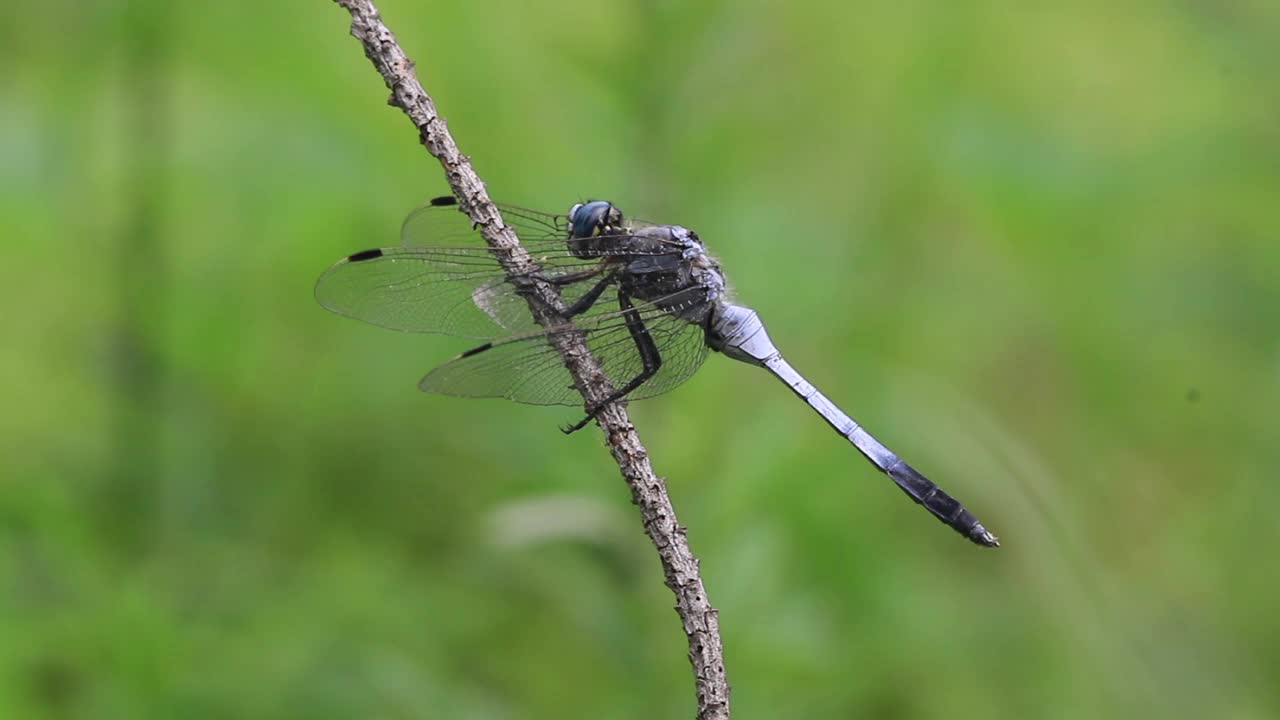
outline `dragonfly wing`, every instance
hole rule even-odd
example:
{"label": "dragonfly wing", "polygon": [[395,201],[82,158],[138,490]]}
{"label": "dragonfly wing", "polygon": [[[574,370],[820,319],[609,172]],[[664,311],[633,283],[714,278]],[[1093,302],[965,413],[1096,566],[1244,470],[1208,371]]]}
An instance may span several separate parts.
{"label": "dragonfly wing", "polygon": [[[435,198],[409,214],[402,228],[403,247],[365,250],[339,261],[318,279],[315,290],[317,301],[328,310],[380,326],[401,331],[441,333],[483,339],[540,331],[518,289],[534,280],[554,283],[568,309],[633,254],[654,255],[655,250],[640,251],[625,232],[591,241],[599,246],[569,248],[566,218],[510,205],[500,205],[505,221],[517,229],[522,241],[520,249],[536,267],[535,277],[508,276],[493,251],[457,208],[453,197]],[[616,287],[608,286],[579,316],[580,320],[616,311]]]}
{"label": "dragonfly wing", "polygon": [[[429,245],[488,247],[482,237],[475,230],[468,216],[461,212],[453,196],[434,198],[413,210],[406,218],[401,227],[402,244],[407,247]],[[498,203],[504,222],[515,229],[523,244],[536,246],[542,243],[555,243],[562,249],[570,233],[566,216],[546,213],[517,206]]]}
{"label": "dragonfly wing", "polygon": [[[613,386],[621,387],[641,373],[644,363],[626,320],[619,311],[582,319],[572,325],[484,344],[431,371],[418,385],[424,391],[464,397],[500,397],[527,404],[581,406],[583,402],[555,345],[559,337],[572,333],[581,333]],[[671,390],[693,374],[705,359],[707,351],[702,328],[648,304],[636,307],[644,330],[649,333],[659,350],[662,365],[654,375],[629,396],[635,399],[650,397]]]}
{"label": "dragonfly wing", "polygon": [[490,337],[517,321],[504,297],[511,295],[508,281],[487,250],[476,248],[386,248],[358,252],[335,264],[318,279],[315,290],[317,301],[331,311],[390,329],[412,332],[438,332],[473,337]]}
{"label": "dragonfly wing", "polygon": [[[366,250],[337,262],[318,279],[315,290],[317,301],[328,310],[379,326],[407,332],[441,333],[484,339],[530,331],[538,328],[515,282],[501,268],[488,248],[414,246]],[[565,250],[539,258],[540,277],[557,284],[567,305],[572,303],[598,281],[601,260],[576,258]],[[599,302],[609,302],[612,294],[606,291]]]}

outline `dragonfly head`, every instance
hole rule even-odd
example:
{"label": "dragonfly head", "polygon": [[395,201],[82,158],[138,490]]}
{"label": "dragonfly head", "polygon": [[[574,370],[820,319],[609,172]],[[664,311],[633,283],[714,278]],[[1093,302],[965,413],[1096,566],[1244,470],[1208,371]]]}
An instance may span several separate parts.
{"label": "dragonfly head", "polygon": [[597,235],[609,234],[613,230],[620,227],[623,221],[623,217],[620,210],[607,201],[590,201],[586,203],[579,203],[572,206],[568,213],[568,219],[571,238],[587,238]]}

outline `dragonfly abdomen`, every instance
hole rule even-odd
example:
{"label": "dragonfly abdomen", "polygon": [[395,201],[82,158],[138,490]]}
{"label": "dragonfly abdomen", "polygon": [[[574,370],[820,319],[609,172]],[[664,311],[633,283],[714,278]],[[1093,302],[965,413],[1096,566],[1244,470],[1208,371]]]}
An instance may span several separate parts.
{"label": "dragonfly abdomen", "polygon": [[988,547],[996,547],[1000,542],[964,506],[882,444],[805,379],[777,353],[762,364],[785,383],[834,429],[851,443],[865,458],[886,475],[914,501],[924,507],[937,518],[973,542]]}

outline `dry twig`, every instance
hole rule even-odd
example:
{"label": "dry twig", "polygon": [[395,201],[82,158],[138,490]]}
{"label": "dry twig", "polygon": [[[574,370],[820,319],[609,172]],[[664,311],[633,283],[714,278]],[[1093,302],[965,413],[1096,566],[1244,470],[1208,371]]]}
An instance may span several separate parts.
{"label": "dry twig", "polygon": [[[667,584],[676,597],[676,608],[688,637],[690,661],[695,674],[699,720],[729,718],[729,688],[725,674],[717,612],[708,601],[699,570],[699,563],[688,545],[685,528],[679,525],[663,480],[654,473],[648,455],[623,405],[611,402],[596,415],[611,451],[642,515],[644,529],[658,551]],[[412,61],[408,58],[370,0],[334,0],[352,14],[351,29],[392,92],[388,103],[403,110],[418,130],[422,144],[441,162],[454,195],[509,273],[525,273],[533,261],[524,253],[513,230],[505,225],[466,156],[461,154],[431,99],[417,79]],[[609,383],[581,336],[556,334],[554,342],[588,407],[596,407],[609,393]],[[545,327],[563,322],[559,291],[545,283],[535,283],[526,295],[533,317]]]}

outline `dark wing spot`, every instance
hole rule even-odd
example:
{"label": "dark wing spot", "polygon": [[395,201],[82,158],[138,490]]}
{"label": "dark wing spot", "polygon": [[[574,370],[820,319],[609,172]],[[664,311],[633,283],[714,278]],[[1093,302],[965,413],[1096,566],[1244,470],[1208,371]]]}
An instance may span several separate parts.
{"label": "dark wing spot", "polygon": [[457,199],[453,196],[441,196],[430,199],[429,204],[432,206],[452,206],[457,205]]}
{"label": "dark wing spot", "polygon": [[488,342],[476,347],[470,349],[462,353],[458,358],[466,358],[492,348],[492,343]]}
{"label": "dark wing spot", "polygon": [[359,262],[374,259],[382,256],[384,252],[380,249],[370,249],[353,254],[348,257],[348,262]]}

